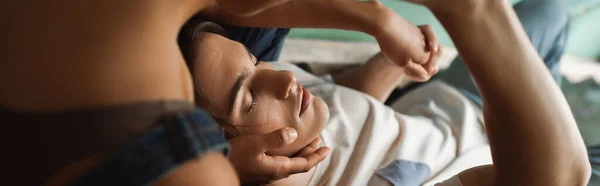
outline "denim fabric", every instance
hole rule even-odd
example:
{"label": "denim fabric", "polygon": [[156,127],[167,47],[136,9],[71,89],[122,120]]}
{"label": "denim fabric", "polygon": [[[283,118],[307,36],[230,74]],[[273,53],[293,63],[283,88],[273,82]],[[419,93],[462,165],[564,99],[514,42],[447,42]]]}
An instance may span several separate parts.
{"label": "denim fabric", "polygon": [[423,163],[413,162],[405,160],[397,160],[388,165],[387,167],[376,172],[376,174],[386,179],[395,186],[416,186],[421,185],[429,177],[430,173],[430,169],[427,165]]}
{"label": "denim fabric", "polygon": [[[569,16],[562,0],[525,0],[516,4],[514,8],[526,32],[535,48],[556,81],[560,86],[561,76],[559,70],[559,62],[562,55],[564,54],[569,31]],[[466,92],[469,98],[482,107],[480,94],[474,81],[462,58],[457,57],[448,69],[439,74],[439,78],[455,87],[459,88],[462,92]]]}
{"label": "denim fabric", "polygon": [[288,35],[290,28],[262,28],[240,27],[227,25],[223,25],[223,27],[227,33],[229,39],[236,41],[241,43],[248,48],[253,55],[257,57],[258,60],[263,61],[277,61],[281,52],[282,46],[283,48],[284,38]]}
{"label": "denim fabric", "polygon": [[222,134],[218,125],[212,118],[210,114],[200,110],[197,110],[189,113],[180,113],[166,118],[160,122],[158,126],[152,129],[141,138],[128,146],[85,174],[77,180],[72,183],[73,186],[118,185],[147,185],[163,175],[167,172],[177,167],[187,160],[200,156],[209,152],[222,152],[226,154],[229,146],[226,140]]}

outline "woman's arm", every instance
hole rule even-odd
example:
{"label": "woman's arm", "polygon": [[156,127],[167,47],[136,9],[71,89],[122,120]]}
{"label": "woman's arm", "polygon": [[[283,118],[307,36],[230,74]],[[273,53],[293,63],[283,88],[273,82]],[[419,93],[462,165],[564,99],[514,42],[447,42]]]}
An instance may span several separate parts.
{"label": "woman's arm", "polygon": [[429,61],[430,53],[425,49],[427,44],[420,29],[409,23],[390,9],[376,1],[332,0],[292,0],[249,16],[231,14],[222,7],[224,0],[220,0],[217,4],[212,4],[198,14],[222,23],[226,23],[239,26],[258,27],[299,28],[327,28],[359,31],[375,36],[385,56],[393,62],[403,67],[410,72],[410,77],[418,81],[424,81],[430,77],[427,72],[429,66],[425,64]]}
{"label": "woman's arm", "polygon": [[[553,185],[585,185],[590,175],[590,167],[583,142],[572,114],[562,92],[556,84],[532,45],[508,2],[501,0],[466,0],[456,1],[449,6],[446,1],[424,0],[419,2],[429,7],[444,26],[452,38],[465,62],[472,73],[483,97],[486,128],[490,142],[494,165],[465,171],[459,175],[465,185],[538,185],[548,186]],[[481,181],[489,181],[485,184]]]}
{"label": "woman's arm", "polygon": [[222,23],[226,23],[239,26],[256,27],[291,28],[328,28],[352,30],[373,34],[379,30],[376,30],[382,27],[382,21],[391,10],[380,3],[375,1],[363,2],[358,1],[336,0],[292,0],[249,16],[231,14],[229,11],[224,10],[223,4],[229,0],[221,0],[216,3],[201,11],[200,15],[208,17]]}

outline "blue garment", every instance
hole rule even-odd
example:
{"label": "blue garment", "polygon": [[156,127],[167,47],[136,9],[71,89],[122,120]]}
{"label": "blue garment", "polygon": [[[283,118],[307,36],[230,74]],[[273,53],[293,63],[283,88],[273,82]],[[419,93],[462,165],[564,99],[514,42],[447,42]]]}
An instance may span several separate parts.
{"label": "blue garment", "polygon": [[241,27],[227,25],[223,25],[223,27],[227,33],[229,39],[239,42],[246,46],[250,51],[258,60],[263,61],[271,62],[272,61],[277,61],[281,52],[282,46],[283,48],[284,38],[288,35],[290,28],[263,28]]}
{"label": "blue garment", "polygon": [[429,167],[423,163],[415,162],[404,160],[396,160],[390,164],[386,167],[376,172],[376,174],[386,179],[395,186],[417,186],[422,184],[429,176],[431,171]]}
{"label": "blue garment", "polygon": [[[569,31],[570,16],[562,0],[525,0],[515,4],[514,9],[533,45],[556,81],[560,86],[561,76],[559,70],[559,63],[562,56],[564,54]],[[482,102],[480,94],[476,85],[470,73],[461,57],[457,57],[452,63],[448,69],[439,73],[439,78],[457,88],[472,100],[480,106],[482,106]]]}
{"label": "blue garment", "polygon": [[94,168],[89,171],[83,176],[71,183],[72,186],[99,186],[110,185],[114,186],[123,185],[148,185],[167,172],[177,167],[187,160],[193,159],[209,152],[222,152],[226,154],[229,146],[226,140],[222,134],[219,126],[212,118],[210,114],[201,110],[196,110],[188,113],[179,113],[173,116],[166,118],[137,141],[125,147],[125,148]]}

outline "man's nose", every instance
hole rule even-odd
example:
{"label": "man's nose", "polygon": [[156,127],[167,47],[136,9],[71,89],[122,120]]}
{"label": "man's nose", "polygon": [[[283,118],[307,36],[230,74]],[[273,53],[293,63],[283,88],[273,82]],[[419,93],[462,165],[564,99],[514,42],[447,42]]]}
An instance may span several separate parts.
{"label": "man's nose", "polygon": [[297,90],[297,83],[296,79],[294,75],[291,71],[283,70],[282,71],[278,71],[278,73],[281,73],[280,77],[281,89],[279,93],[281,99],[286,99],[291,95],[295,95],[298,93]]}
{"label": "man's nose", "polygon": [[291,71],[283,70],[279,71],[271,70],[265,70],[257,74],[261,77],[258,78],[256,83],[261,85],[261,89],[266,92],[267,92],[278,99],[286,99],[292,94],[296,93],[296,90],[293,90],[293,87],[296,87],[296,79]]}

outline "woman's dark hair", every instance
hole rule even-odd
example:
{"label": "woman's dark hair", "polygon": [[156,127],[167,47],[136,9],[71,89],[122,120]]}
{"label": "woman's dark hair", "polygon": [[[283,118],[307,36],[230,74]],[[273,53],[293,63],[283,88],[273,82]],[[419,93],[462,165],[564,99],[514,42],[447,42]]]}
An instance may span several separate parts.
{"label": "woman's dark hair", "polygon": [[188,68],[191,70],[193,65],[192,61],[195,57],[196,45],[198,41],[202,39],[202,33],[212,33],[227,37],[225,30],[219,25],[213,22],[205,21],[195,17],[186,22],[180,31],[178,37],[178,44]]}

